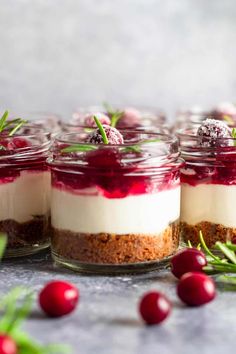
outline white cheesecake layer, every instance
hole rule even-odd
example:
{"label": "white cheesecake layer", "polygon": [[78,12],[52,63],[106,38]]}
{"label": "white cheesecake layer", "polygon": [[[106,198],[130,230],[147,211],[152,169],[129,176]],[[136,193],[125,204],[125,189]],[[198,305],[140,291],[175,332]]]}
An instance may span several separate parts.
{"label": "white cheesecake layer", "polygon": [[213,184],[200,184],[196,186],[192,186],[187,184],[182,184],[181,193],[181,221],[185,222],[191,225],[194,225],[200,222],[205,221],[218,224],[222,224],[226,227],[236,227],[236,186]]}
{"label": "white cheesecake layer", "polygon": [[156,193],[134,196],[128,196],[124,198],[114,199],[110,199],[100,195],[91,195],[92,193],[85,195],[74,194],[64,190],[52,188],[52,201],[51,208],[52,226],[58,229],[69,230],[73,232],[88,233],[105,233],[126,234],[130,233],[135,234],[157,234],[162,232],[172,222],[179,219],[180,209],[180,187]]}
{"label": "white cheesecake layer", "polygon": [[44,215],[48,213],[50,209],[50,173],[46,171],[43,172],[23,171],[20,175],[11,182],[5,183],[0,183],[0,221],[8,219],[12,219],[21,223],[32,220],[34,215]]}

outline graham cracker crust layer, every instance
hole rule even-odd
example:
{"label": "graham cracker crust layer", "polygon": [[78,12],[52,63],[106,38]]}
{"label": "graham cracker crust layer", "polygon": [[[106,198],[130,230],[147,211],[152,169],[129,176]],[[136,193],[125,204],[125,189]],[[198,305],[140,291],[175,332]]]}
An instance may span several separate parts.
{"label": "graham cracker crust layer", "polygon": [[76,233],[69,231],[52,228],[52,249],[54,253],[68,260],[74,260],[85,263],[98,264],[127,264],[144,262],[149,261],[160,260],[173,253],[178,248],[179,242],[179,223],[177,222],[170,225],[160,234],[155,235],[135,234],[127,234],[119,235],[107,233],[92,234],[84,233]]}
{"label": "graham cracker crust layer", "polygon": [[236,235],[236,228],[232,228],[226,227],[221,224],[217,224],[204,221],[194,225],[190,225],[185,222],[180,222],[180,233],[182,238],[184,242],[190,241],[193,246],[197,246],[200,242],[199,235],[199,231],[202,231],[203,236],[206,243],[208,247],[214,246],[217,241],[225,242],[233,239]]}

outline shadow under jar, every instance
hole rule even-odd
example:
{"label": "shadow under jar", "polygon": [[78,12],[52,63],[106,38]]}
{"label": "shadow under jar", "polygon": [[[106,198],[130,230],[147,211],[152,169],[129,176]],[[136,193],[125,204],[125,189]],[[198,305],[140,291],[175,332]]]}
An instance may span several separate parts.
{"label": "shadow under jar", "polygon": [[54,141],[48,163],[51,169],[52,183],[51,221],[52,229],[52,254],[55,261],[60,264],[78,271],[97,273],[113,273],[145,271],[155,269],[169,256],[175,252],[179,244],[180,183],[180,167],[182,162],[179,158],[179,148],[177,138],[167,135],[141,133],[127,130],[122,132],[124,139],[124,145],[97,145],[85,142],[88,138],[88,133],[77,133],[63,134]]}
{"label": "shadow under jar", "polygon": [[0,147],[0,232],[6,233],[8,241],[5,257],[15,257],[29,255],[49,246],[50,236],[49,237],[50,190],[50,173],[46,161],[50,142],[49,135],[41,129],[30,127],[31,134],[16,134],[12,137],[1,135]]}
{"label": "shadow under jar", "polygon": [[206,244],[210,247],[214,246],[216,241],[223,241],[232,240],[236,235],[236,213],[235,209],[236,191],[236,140],[232,138],[221,138],[215,146],[208,147],[200,146],[196,128],[181,129],[178,133],[180,141],[182,158],[185,160],[185,164],[181,171],[181,224],[180,222],[181,235],[185,242],[190,241],[195,247],[199,242],[199,231],[202,231]]}

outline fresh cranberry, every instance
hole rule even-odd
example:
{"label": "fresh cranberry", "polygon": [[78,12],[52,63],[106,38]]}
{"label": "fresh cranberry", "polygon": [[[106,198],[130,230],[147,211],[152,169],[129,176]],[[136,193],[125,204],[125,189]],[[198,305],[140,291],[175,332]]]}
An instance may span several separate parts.
{"label": "fresh cranberry", "polygon": [[101,112],[97,113],[93,113],[95,114],[90,113],[85,116],[84,119],[84,124],[88,127],[97,127],[96,123],[94,119],[94,116],[96,116],[103,125],[110,125],[111,123],[111,121],[109,117],[103,113],[99,113]]}
{"label": "fresh cranberry", "polygon": [[23,138],[17,137],[13,137],[13,138],[9,140],[7,147],[10,150],[18,149],[23,148],[29,147],[30,145],[29,141]]}
{"label": "fresh cranberry", "polygon": [[145,294],[142,298],[139,305],[139,310],[142,317],[145,322],[150,325],[158,324],[165,320],[169,315],[171,311],[172,306],[170,302],[165,295],[155,291],[153,291]]}
{"label": "fresh cranberry", "polygon": [[219,120],[211,119],[206,119],[197,130],[197,134],[199,138],[199,142],[201,146],[205,147],[209,147],[220,146],[222,147],[231,145],[231,141],[228,139],[233,137],[232,136],[231,129],[230,129],[225,122]]}
{"label": "fresh cranberry", "polygon": [[[108,125],[103,125],[104,130],[106,134],[109,144],[119,145],[124,143],[123,138],[123,137],[121,133],[115,128]],[[100,131],[98,127],[96,130],[95,130],[89,135],[88,140],[89,143],[98,144],[104,144],[103,139]]]}
{"label": "fresh cranberry", "polygon": [[177,293],[180,299],[186,304],[190,306],[199,306],[207,303],[211,301],[215,298],[216,294],[215,285],[214,281],[208,276],[206,274],[197,272],[191,272],[184,274],[181,278],[177,288]]}
{"label": "fresh cranberry", "polygon": [[0,334],[0,354],[17,354],[18,350],[17,351],[17,346],[14,340],[9,336],[4,334]]}
{"label": "fresh cranberry", "polygon": [[235,246],[236,242],[236,236],[234,236],[231,241],[233,245],[234,244]]}
{"label": "fresh cranberry", "polygon": [[42,309],[48,316],[53,317],[60,317],[70,313],[74,310],[78,302],[79,298],[79,293],[77,288],[72,284],[67,282],[61,281],[52,281],[47,284],[39,294],[39,303]]}
{"label": "fresh cranberry", "polygon": [[202,268],[207,265],[207,262],[205,254],[199,250],[195,248],[187,248],[183,250],[182,250],[172,257],[171,262],[171,270],[174,275],[178,278],[180,278],[185,273],[194,271],[196,272],[200,272],[204,269]]}
{"label": "fresh cranberry", "polygon": [[137,110],[133,108],[128,108],[124,109],[123,113],[120,119],[118,120],[117,125],[118,128],[134,128],[140,126],[140,118],[141,120],[140,112]]}

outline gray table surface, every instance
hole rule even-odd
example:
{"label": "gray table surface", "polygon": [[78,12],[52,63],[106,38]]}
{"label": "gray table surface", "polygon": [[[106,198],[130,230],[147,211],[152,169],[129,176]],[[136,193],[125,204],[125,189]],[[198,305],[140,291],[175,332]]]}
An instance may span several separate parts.
{"label": "gray table surface", "polygon": [[[103,353],[115,354],[152,353],[169,354],[174,352],[178,354],[211,353],[232,353],[235,349],[236,321],[236,293],[220,291],[215,301],[200,308],[188,308],[182,305],[175,295],[176,281],[168,270],[164,270],[140,275],[104,276],[96,276],[80,275],[68,270],[60,269],[54,265],[49,254],[45,252],[33,257],[4,261],[0,267],[0,292],[5,294],[12,286],[23,285],[33,288],[37,294],[45,282],[55,279],[62,279],[72,282],[78,286],[81,296],[78,308],[72,315],[59,319],[47,319],[40,311],[36,304],[32,315],[24,326],[39,342],[46,343],[57,342],[70,344],[72,348],[72,353],[78,354]],[[137,310],[137,305],[140,295],[151,289],[160,290],[169,296],[174,305],[172,314],[167,321],[160,326],[146,327],[139,318]]]}

